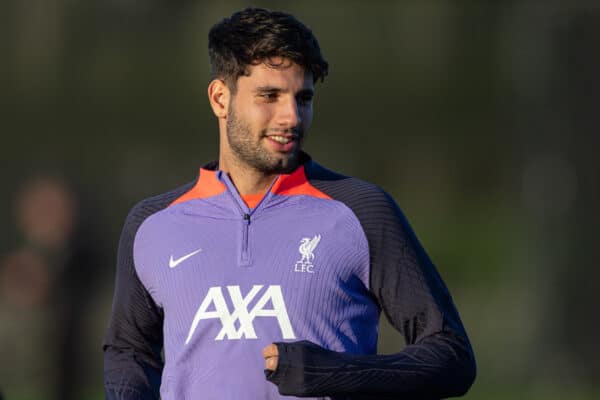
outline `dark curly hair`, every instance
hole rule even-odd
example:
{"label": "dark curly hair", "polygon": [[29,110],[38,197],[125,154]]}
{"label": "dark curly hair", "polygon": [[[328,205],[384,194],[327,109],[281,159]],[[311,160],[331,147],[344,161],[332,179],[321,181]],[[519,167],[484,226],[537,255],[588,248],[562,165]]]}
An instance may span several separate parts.
{"label": "dark curly hair", "polygon": [[273,58],[280,57],[290,60],[312,72],[314,82],[322,81],[328,72],[328,63],[323,57],[317,40],[310,29],[290,14],[258,8],[247,8],[224,19],[212,27],[209,33],[209,55],[211,66],[211,79],[223,79],[231,90],[235,92],[238,76],[248,75],[247,66],[265,63],[274,67],[280,66],[273,62]]}

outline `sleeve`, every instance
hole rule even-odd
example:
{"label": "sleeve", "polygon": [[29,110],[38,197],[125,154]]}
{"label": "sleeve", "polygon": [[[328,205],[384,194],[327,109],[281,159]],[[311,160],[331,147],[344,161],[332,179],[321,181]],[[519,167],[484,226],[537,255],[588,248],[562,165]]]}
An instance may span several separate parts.
{"label": "sleeve", "polygon": [[133,243],[137,230],[147,214],[146,210],[138,204],[128,215],[120,239],[118,252],[115,289],[111,317],[103,345],[104,353],[104,383],[106,399],[113,400],[159,399],[159,390],[163,363],[161,355],[163,339],[162,332],[163,312],[155,303],[139,279],[135,270],[133,258]]}
{"label": "sleeve", "polygon": [[278,343],[279,360],[276,372],[266,371],[267,379],[278,385],[281,394],[300,396],[330,396],[336,398],[366,399],[377,398],[437,399],[464,395],[473,383],[476,373],[475,359],[469,340],[447,288],[398,207],[387,194],[364,183],[348,185],[343,182],[322,182],[318,188],[349,206],[358,218],[367,236],[370,255],[370,290],[389,321],[405,338],[407,346],[397,353],[388,355],[356,355],[330,351],[308,342]]}

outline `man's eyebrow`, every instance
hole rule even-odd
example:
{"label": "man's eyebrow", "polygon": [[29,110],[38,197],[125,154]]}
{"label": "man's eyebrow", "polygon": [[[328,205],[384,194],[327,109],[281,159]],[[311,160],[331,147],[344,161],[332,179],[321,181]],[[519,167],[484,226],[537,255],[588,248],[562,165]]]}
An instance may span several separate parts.
{"label": "man's eyebrow", "polygon": [[271,93],[279,92],[283,92],[283,89],[273,86],[260,86],[256,88],[255,87],[254,92],[258,93],[261,92],[263,93],[266,92],[273,92]]}
{"label": "man's eyebrow", "polygon": [[[254,89],[255,94],[256,93],[278,93],[285,92],[287,91],[279,87],[274,86],[270,86],[266,85],[268,86],[260,86]],[[314,94],[314,90],[309,88],[308,88],[300,90],[297,94],[298,95],[308,95],[313,96]]]}

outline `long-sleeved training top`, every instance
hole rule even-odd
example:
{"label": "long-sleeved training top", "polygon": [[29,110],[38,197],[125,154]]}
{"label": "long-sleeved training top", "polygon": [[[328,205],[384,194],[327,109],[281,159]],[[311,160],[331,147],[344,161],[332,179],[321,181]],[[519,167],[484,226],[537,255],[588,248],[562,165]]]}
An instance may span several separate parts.
{"label": "long-sleeved training top", "polygon": [[[475,363],[471,346],[449,292],[395,202],[377,186],[331,172],[304,155],[304,161],[292,174],[280,175],[254,209],[247,206],[228,177],[215,163],[201,169],[196,181],[168,193],[142,201],[128,214],[119,244],[116,283],[112,314],[104,345],[105,390],[108,399],[157,399],[160,393],[162,400],[209,399],[280,399],[284,395],[318,398],[371,398],[434,399],[465,394],[475,378]],[[380,311],[405,338],[407,346],[394,355],[375,355]],[[262,348],[275,341],[280,353],[277,371],[263,371]]]}

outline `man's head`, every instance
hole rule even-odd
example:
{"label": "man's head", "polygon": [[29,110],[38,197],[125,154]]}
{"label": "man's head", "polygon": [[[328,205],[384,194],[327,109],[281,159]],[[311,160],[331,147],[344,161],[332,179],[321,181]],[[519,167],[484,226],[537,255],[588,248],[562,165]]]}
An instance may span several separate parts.
{"label": "man's head", "polygon": [[318,42],[310,30],[301,22],[289,14],[257,8],[248,8],[231,15],[213,26],[209,33],[209,55],[211,67],[211,78],[224,80],[232,92],[236,92],[236,84],[239,77],[248,73],[248,66],[263,63],[269,63],[276,59],[285,59],[290,60],[312,73],[314,82],[324,79],[328,72],[328,64],[322,56]]}
{"label": "man's head", "polygon": [[230,169],[234,166],[244,169],[250,168],[266,175],[287,172],[296,167],[303,137],[312,120],[312,100],[315,82],[326,77],[328,65],[321,55],[318,43],[311,31],[291,15],[259,9],[246,9],[225,19],[213,27],[209,34],[209,52],[213,78],[208,89],[209,99],[214,112],[219,120],[220,136],[220,161],[222,169]]}

